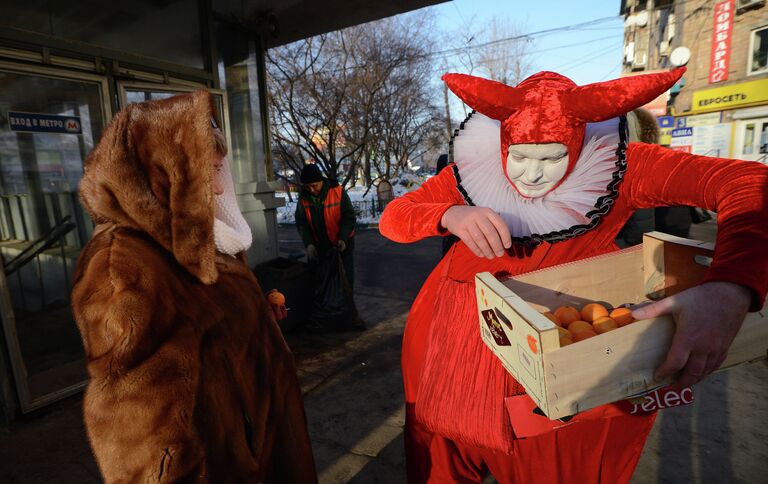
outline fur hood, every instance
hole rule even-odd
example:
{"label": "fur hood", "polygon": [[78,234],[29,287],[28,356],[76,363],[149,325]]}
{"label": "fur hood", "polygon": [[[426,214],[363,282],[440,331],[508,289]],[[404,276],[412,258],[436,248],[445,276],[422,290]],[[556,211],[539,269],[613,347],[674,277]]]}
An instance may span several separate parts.
{"label": "fur hood", "polygon": [[203,283],[210,284],[216,281],[214,233],[213,172],[212,160],[215,154],[215,143],[212,133],[211,118],[215,116],[213,98],[209,92],[199,91],[192,94],[179,95],[169,99],[129,105],[115,116],[95,148],[85,160],[84,175],[80,185],[80,199],[96,224],[109,224],[144,232],[172,254],[179,264]]}

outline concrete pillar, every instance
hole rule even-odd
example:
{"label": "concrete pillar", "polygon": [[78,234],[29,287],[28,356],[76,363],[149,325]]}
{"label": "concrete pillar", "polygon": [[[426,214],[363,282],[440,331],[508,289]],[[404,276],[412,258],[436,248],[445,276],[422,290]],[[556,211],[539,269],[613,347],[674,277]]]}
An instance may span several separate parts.
{"label": "concrete pillar", "polygon": [[[247,56],[230,65],[224,67],[225,80],[229,109],[229,126],[232,142],[231,159],[236,193],[241,210],[252,231],[254,243],[248,253],[248,259],[251,266],[276,258],[278,253],[276,209],[284,205],[284,199],[275,197],[275,191],[282,185],[273,178],[269,141],[269,122],[266,97],[264,51],[260,40],[252,35],[247,38],[239,36],[228,37],[229,41],[247,42]],[[223,45],[222,50],[236,47]]]}

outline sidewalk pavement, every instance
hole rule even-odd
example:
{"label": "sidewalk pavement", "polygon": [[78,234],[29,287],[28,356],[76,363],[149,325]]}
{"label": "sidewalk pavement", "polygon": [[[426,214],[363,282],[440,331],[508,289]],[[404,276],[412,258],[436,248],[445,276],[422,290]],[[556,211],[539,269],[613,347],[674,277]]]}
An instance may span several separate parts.
{"label": "sidewalk pavement", "polygon": [[[374,230],[359,231],[356,246],[356,303],[370,329],[360,333],[343,333],[320,335],[290,334],[286,337],[296,356],[320,483],[400,483],[405,481],[402,429],[404,423],[399,359],[403,328],[410,304],[440,255],[440,240],[434,239],[406,246],[385,240]],[[695,388],[696,398],[694,405],[661,411],[633,479],[634,484],[657,483],[767,483],[768,465],[768,391],[768,365],[763,361],[717,374]],[[99,483],[98,472],[89,451],[80,416],[81,397],[75,397],[0,431],[0,483]],[[301,248],[294,228],[287,226],[279,230],[280,248],[288,254]],[[692,234],[701,239],[714,237],[714,226],[696,226]]]}
{"label": "sidewalk pavement", "polygon": [[[425,277],[438,260],[440,240],[429,240],[406,246],[386,241],[374,231],[360,231],[356,245],[357,301],[361,312],[372,328],[362,334],[343,338],[345,359],[328,358],[339,340],[334,336],[325,336],[318,343],[315,357],[304,352],[315,343],[304,336],[288,339],[299,356],[303,372],[312,367],[322,371],[321,384],[305,387],[308,418],[321,483],[404,483],[404,454],[402,440],[403,411],[399,364],[400,342],[408,307]],[[695,404],[660,412],[633,478],[633,484],[658,483],[749,483],[768,482],[768,401],[768,365],[765,360],[717,374],[695,387]],[[702,240],[714,241],[716,224],[693,225],[690,237]],[[294,231],[280,231],[280,237],[288,243]],[[314,382],[302,374],[302,384]]]}

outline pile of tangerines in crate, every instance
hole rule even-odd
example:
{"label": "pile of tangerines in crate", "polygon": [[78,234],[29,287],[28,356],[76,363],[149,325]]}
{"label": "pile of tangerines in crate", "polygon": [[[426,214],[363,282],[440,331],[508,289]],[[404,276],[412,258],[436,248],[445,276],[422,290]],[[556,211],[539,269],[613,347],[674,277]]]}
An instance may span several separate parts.
{"label": "pile of tangerines in crate", "polygon": [[553,312],[543,312],[544,315],[558,326],[560,347],[569,345],[630,324],[635,321],[628,307],[618,307],[609,311],[606,307],[599,303],[589,303],[579,310],[571,306],[560,306]]}

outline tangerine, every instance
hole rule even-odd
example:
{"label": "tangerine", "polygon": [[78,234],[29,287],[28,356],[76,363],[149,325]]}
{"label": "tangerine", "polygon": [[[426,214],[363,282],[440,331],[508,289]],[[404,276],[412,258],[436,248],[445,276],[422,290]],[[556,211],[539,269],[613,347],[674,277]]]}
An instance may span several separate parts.
{"label": "tangerine", "polygon": [[560,326],[558,326],[557,329],[558,329],[559,337],[561,338],[565,337],[569,338],[571,337],[571,333],[566,329]]}
{"label": "tangerine", "polygon": [[572,344],[573,344],[573,340],[569,337],[566,337],[561,335],[559,339],[560,345],[560,347],[566,346]]}
{"label": "tangerine", "polygon": [[635,321],[633,317],[630,309],[625,307],[620,307],[611,311],[610,316],[618,325],[620,327],[625,326]]}
{"label": "tangerine", "polygon": [[575,308],[571,306],[561,306],[556,309],[554,313],[555,316],[563,327],[568,327],[573,321],[581,320],[580,312]]}
{"label": "tangerine", "polygon": [[284,295],[276,290],[271,292],[266,296],[270,304],[283,306],[285,304],[286,300]]}
{"label": "tangerine", "polygon": [[590,303],[581,308],[581,319],[588,322],[593,322],[599,318],[608,316],[609,314],[608,310],[602,305],[598,303]]}
{"label": "tangerine", "polygon": [[592,330],[586,330],[580,332],[573,335],[573,341],[576,342],[582,341],[589,338],[593,337],[598,335]]}
{"label": "tangerine", "polygon": [[568,330],[572,335],[576,335],[580,332],[587,331],[594,331],[592,325],[585,321],[580,320],[572,322],[568,327]]}
{"label": "tangerine", "polygon": [[592,323],[593,328],[596,333],[601,334],[618,328],[619,327],[616,321],[611,318],[606,316],[607,317],[602,317],[596,320]]}

